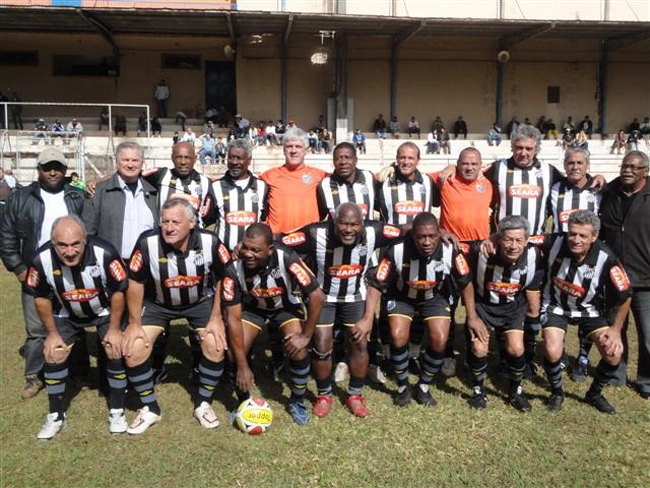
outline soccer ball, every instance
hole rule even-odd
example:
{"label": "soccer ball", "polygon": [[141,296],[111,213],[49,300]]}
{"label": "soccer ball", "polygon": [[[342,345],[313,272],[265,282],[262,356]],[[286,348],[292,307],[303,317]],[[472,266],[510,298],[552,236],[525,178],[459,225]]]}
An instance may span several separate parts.
{"label": "soccer ball", "polygon": [[263,398],[250,398],[243,401],[238,407],[235,414],[235,424],[241,431],[250,435],[259,435],[265,432],[271,426],[273,418],[273,413],[268,403]]}

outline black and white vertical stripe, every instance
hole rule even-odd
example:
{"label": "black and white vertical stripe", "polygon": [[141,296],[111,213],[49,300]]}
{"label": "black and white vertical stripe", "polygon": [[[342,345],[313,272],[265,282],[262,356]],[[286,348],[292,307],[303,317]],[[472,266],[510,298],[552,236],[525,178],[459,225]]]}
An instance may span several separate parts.
{"label": "black and white vertical stripe", "polygon": [[550,211],[553,218],[553,232],[568,232],[568,218],[571,212],[578,210],[591,210],[597,214],[600,206],[601,196],[588,190],[588,184],[583,188],[579,188],[572,185],[564,178],[552,185],[550,197]]}
{"label": "black and white vertical stripe", "polygon": [[411,223],[417,214],[431,210],[433,199],[434,186],[430,178],[416,170],[416,176],[414,180],[407,180],[396,176],[386,179],[377,190],[377,209],[380,213],[381,220],[389,224],[402,225]]}
{"label": "black and white vertical stripe", "polygon": [[390,248],[397,275],[395,286],[400,293],[400,299],[406,298],[416,301],[422,301],[429,300],[440,294],[445,281],[452,274],[454,252],[452,246],[441,242],[435,253],[429,258],[420,256],[415,247],[407,241]]}
{"label": "black and white vertical stripe", "polygon": [[195,207],[198,213],[199,226],[203,226],[203,221],[201,211],[205,206],[211,206],[210,195],[212,192],[212,184],[209,179],[193,170],[190,177],[184,179],[174,175],[169,169],[165,168],[165,173],[159,181],[159,198],[160,208],[170,198],[177,193],[188,195],[196,199],[196,203]]}
{"label": "black and white vertical stripe", "polygon": [[364,219],[374,220],[375,189],[374,184],[374,177],[371,171],[355,169],[355,181],[351,183],[342,180],[334,175],[325,178],[317,187],[319,208],[321,216],[327,215],[329,219],[334,219],[336,209],[340,204],[348,202],[356,203],[362,210],[364,214]]}

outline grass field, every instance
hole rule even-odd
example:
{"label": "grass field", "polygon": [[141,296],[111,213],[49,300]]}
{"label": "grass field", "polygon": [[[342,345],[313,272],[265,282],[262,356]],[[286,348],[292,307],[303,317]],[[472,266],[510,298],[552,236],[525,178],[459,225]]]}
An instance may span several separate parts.
{"label": "grass field", "polygon": [[[1,487],[209,487],[316,487],[532,486],[650,486],[650,405],[628,388],[607,388],[606,395],[619,411],[615,417],[604,416],[580,401],[589,385],[565,381],[568,397],[562,412],[550,415],[541,403],[547,395],[544,379],[524,385],[533,403],[533,412],[523,415],[506,406],[500,392],[504,383],[488,381],[491,395],[487,411],[471,412],[465,401],[469,388],[463,375],[439,383],[433,393],[439,404],[434,410],[414,405],[399,410],[391,404],[395,383],[389,382],[385,388],[366,388],[367,401],[373,415],[366,420],[355,419],[344,409],[342,391],[329,418],[314,419],[305,427],[295,426],[284,409],[288,388],[270,383],[257,367],[261,394],[270,401],[276,415],[270,432],[260,437],[246,437],[226,423],[228,409],[235,400],[224,390],[213,404],[223,425],[214,431],[204,431],[192,417],[191,387],[186,384],[187,368],[181,361],[188,358],[184,327],[177,327],[172,336],[172,354],[168,361],[172,381],[157,388],[164,420],[141,437],[110,436],[106,423],[107,409],[95,390],[83,389],[72,400],[65,429],[51,442],[37,441],[36,434],[44,421],[48,401],[44,391],[31,401],[20,400],[23,361],[17,352],[24,339],[18,286],[15,278],[3,270],[0,274],[1,299],[0,383],[2,398],[0,407]],[[575,352],[577,342],[571,333],[568,351]],[[636,336],[630,337],[635,348]]]}

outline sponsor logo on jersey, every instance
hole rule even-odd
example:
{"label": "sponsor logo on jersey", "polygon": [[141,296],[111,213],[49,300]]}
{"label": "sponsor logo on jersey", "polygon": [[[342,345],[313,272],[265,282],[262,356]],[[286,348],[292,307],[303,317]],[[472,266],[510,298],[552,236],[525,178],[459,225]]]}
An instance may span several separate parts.
{"label": "sponsor logo on jersey", "polygon": [[424,203],[419,201],[403,201],[395,203],[394,207],[394,211],[399,214],[404,215],[416,215],[424,211]]}
{"label": "sponsor logo on jersey", "polygon": [[126,273],[121,263],[117,260],[113,260],[109,265],[109,271],[111,275],[116,281],[120,282],[126,279]]}
{"label": "sponsor logo on jersey", "polygon": [[289,270],[294,277],[298,282],[298,283],[304,287],[310,285],[312,281],[309,272],[298,263],[293,263],[289,266]]}
{"label": "sponsor logo on jersey", "polygon": [[354,265],[350,264],[343,264],[345,265],[334,266],[328,267],[326,271],[329,276],[341,279],[346,279],[354,277],[359,275],[363,270],[363,266],[358,264]]}
{"label": "sponsor logo on jersey", "polygon": [[467,262],[465,258],[462,254],[458,254],[454,260],[457,271],[462,276],[468,275],[469,271],[469,267]]}
{"label": "sponsor logo on jersey", "polygon": [[288,246],[295,246],[306,242],[306,235],[302,232],[294,232],[283,237],[281,240],[282,243]]}
{"label": "sponsor logo on jersey", "polygon": [[222,296],[225,301],[233,301],[235,297],[234,295],[235,285],[234,280],[229,277],[224,277],[222,284]]}
{"label": "sponsor logo on jersey", "polygon": [[247,211],[235,211],[227,213],[225,219],[227,224],[231,225],[242,226],[251,225],[257,221],[257,217],[255,212]]}
{"label": "sponsor logo on jersey", "polygon": [[227,263],[231,258],[230,254],[226,247],[222,244],[220,244],[218,248],[218,255],[222,263]]}
{"label": "sponsor logo on jersey", "polygon": [[384,225],[382,231],[384,237],[389,238],[396,238],[400,236],[401,234],[401,229],[395,226],[389,225]]}
{"label": "sponsor logo on jersey", "polygon": [[95,298],[99,295],[99,291],[96,289],[87,289],[84,288],[80,289],[76,289],[65,292],[60,295],[65,300],[71,302],[87,302]]}
{"label": "sponsor logo on jersey", "polygon": [[28,286],[33,287],[37,287],[40,282],[40,275],[36,269],[37,268],[31,267],[30,267],[28,272],[27,279],[26,281]]}
{"label": "sponsor logo on jersey", "polygon": [[486,286],[490,292],[494,292],[502,296],[514,296],[519,292],[521,288],[521,284],[502,282],[488,282]]}
{"label": "sponsor logo on jersey", "polygon": [[560,224],[561,223],[567,223],[570,215],[575,211],[578,209],[571,209],[560,212],[559,217]]}
{"label": "sponsor logo on jersey", "polygon": [[165,279],[163,283],[166,288],[180,288],[180,289],[193,287],[197,285],[202,282],[202,277],[196,276],[182,276],[178,276]]}
{"label": "sponsor logo on jersey", "polygon": [[545,239],[544,235],[531,235],[528,240],[528,243],[538,246],[543,244]]}
{"label": "sponsor logo on jersey", "polygon": [[264,289],[259,288],[251,291],[251,295],[259,299],[272,298],[282,296],[285,290],[283,287],[274,287],[270,288]]}
{"label": "sponsor logo on jersey", "polygon": [[437,281],[417,280],[415,281],[407,281],[406,284],[413,289],[418,290],[430,290],[434,288],[438,283]]}
{"label": "sponsor logo on jersey", "polygon": [[511,197],[524,198],[536,198],[540,196],[542,192],[540,187],[530,184],[520,184],[518,185],[513,185],[509,187],[508,192]]}
{"label": "sponsor logo on jersey", "polygon": [[584,288],[569,282],[558,277],[554,277],[553,280],[555,286],[562,292],[571,296],[575,298],[580,298],[584,296],[585,292]]}
{"label": "sponsor logo on jersey", "polygon": [[391,268],[391,263],[389,259],[385,258],[380,262],[376,275],[376,279],[379,281],[384,281],[388,278]]}
{"label": "sponsor logo on jersey", "polygon": [[139,272],[142,268],[144,263],[144,259],[140,250],[136,250],[132,257],[131,258],[130,262],[129,267],[131,271],[136,273]]}
{"label": "sponsor logo on jersey", "polygon": [[212,200],[210,196],[207,196],[204,201],[204,203],[202,207],[201,208],[201,216],[203,217],[207,216],[212,205]]}
{"label": "sponsor logo on jersey", "polygon": [[628,290],[629,286],[629,280],[626,273],[622,267],[616,265],[611,268],[609,273],[611,278],[612,282],[617,290],[621,292]]}

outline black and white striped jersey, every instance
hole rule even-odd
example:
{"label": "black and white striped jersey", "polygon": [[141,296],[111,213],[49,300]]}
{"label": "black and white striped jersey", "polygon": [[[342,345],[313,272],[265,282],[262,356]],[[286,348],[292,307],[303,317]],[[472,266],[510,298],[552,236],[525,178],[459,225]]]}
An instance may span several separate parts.
{"label": "black and white striped jersey", "polygon": [[532,244],[528,244],[517,262],[513,263],[504,261],[498,254],[486,257],[480,252],[481,241],[474,241],[469,243],[466,253],[473,275],[473,281],[476,292],[475,296],[477,300],[489,305],[499,305],[525,299],[525,291],[540,292],[545,272],[545,263],[542,258],[540,249]]}
{"label": "black and white striped jersey", "polygon": [[597,214],[600,207],[601,195],[594,193],[589,189],[593,180],[590,176],[583,188],[579,188],[568,182],[566,178],[563,178],[552,186],[549,202],[549,212],[553,219],[553,233],[563,232],[564,233],[568,232],[568,219],[570,214],[576,210],[590,210]]}
{"label": "black and white striped jersey", "polygon": [[312,273],[293,250],[284,249],[280,246],[275,248],[263,270],[251,270],[245,267],[242,260],[233,261],[225,268],[221,292],[223,303],[227,306],[233,306],[241,303],[244,308],[257,308],[265,310],[278,310],[300,305],[303,301],[292,292],[296,289],[301,289],[304,298],[319,287],[318,281]]}
{"label": "black and white striped jersey", "polygon": [[351,183],[341,178],[335,173],[323,179],[317,188],[317,196],[319,211],[321,218],[325,218],[334,219],[336,208],[342,203],[349,202],[356,203],[362,210],[364,219],[374,220],[375,198],[375,186],[374,177],[371,171],[356,169],[354,181]]}
{"label": "black and white striped jersey", "polygon": [[576,262],[572,256],[567,244],[567,238],[563,235],[547,236],[545,247],[550,247],[548,254],[547,276],[542,303],[542,311],[571,318],[581,318],[607,316],[605,306],[618,306],[631,296],[631,289],[627,275],[621,263],[607,246],[599,240],[595,241],[587,255],[582,262]]}
{"label": "black and white striped jersey", "polygon": [[485,175],[495,186],[498,197],[498,211],[493,214],[496,219],[495,224],[506,216],[517,215],[527,218],[531,226],[530,234],[543,234],[547,213],[547,203],[552,184],[562,178],[561,173],[553,166],[545,162],[535,159],[533,165],[527,168],[519,168],[511,157],[509,160],[497,160]]}
{"label": "black and white striped jersey", "polygon": [[264,221],[268,210],[267,205],[268,189],[266,183],[248,173],[249,179],[248,185],[244,188],[239,187],[227,171],[225,176],[213,184],[215,199],[215,204],[218,216],[217,221],[216,233],[220,240],[231,252],[243,238],[245,230],[253,223]]}
{"label": "black and white striped jersey", "polygon": [[212,183],[210,179],[193,170],[189,176],[185,178],[181,177],[174,169],[162,168],[158,168],[152,173],[143,173],[143,177],[152,185],[158,188],[159,202],[159,207],[162,208],[162,205],[176,194],[181,194],[189,196],[192,204],[198,213],[200,226],[205,227],[212,224],[216,221],[216,214],[214,193]]}
{"label": "black and white striped jersey", "polygon": [[188,246],[186,252],[178,252],[163,240],[160,228],[143,233],[136,244],[129,263],[129,278],[145,285],[145,297],[164,307],[171,308],[190,306],[214,295],[215,284],[222,278],[224,268],[230,261],[230,253],[213,233],[196,228],[191,231]]}
{"label": "black and white striped jersey", "polygon": [[432,206],[439,206],[440,202],[439,191],[428,175],[424,175],[416,169],[414,181],[404,178],[396,169],[394,175],[377,186],[375,208],[379,211],[381,221],[394,225],[401,225],[410,224],[419,213],[430,211]]}
{"label": "black and white striped jersey", "polygon": [[463,289],[471,280],[471,272],[468,264],[463,254],[457,251],[452,245],[441,242],[430,257],[421,256],[411,237],[407,237],[400,242],[385,249],[380,256],[379,265],[368,272],[368,279],[371,286],[386,292],[389,299],[414,301],[419,302],[429,300],[441,294],[447,296],[451,288],[446,280],[453,279],[459,289]]}
{"label": "black and white striped jersey", "polygon": [[374,250],[394,242],[402,235],[399,227],[375,221],[363,221],[364,230],[354,245],[344,246],[336,234],[334,221],[327,221],[308,225],[290,234],[285,235],[280,239],[281,243],[306,256],[306,261],[316,276],[326,296],[326,303],[347,303],[366,299],[366,290],[365,278]]}
{"label": "black and white striped jersey", "polygon": [[82,260],[78,266],[70,267],[61,262],[50,241],[40,248],[27,274],[26,283],[27,291],[37,297],[53,297],[54,315],[76,319],[90,319],[110,314],[110,300],[113,293],[126,291],[128,284],[127,274],[118,252],[110,243],[94,236],[88,236]]}

